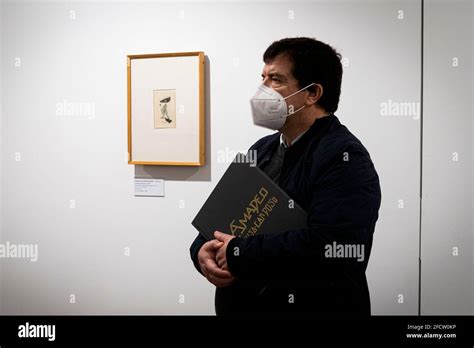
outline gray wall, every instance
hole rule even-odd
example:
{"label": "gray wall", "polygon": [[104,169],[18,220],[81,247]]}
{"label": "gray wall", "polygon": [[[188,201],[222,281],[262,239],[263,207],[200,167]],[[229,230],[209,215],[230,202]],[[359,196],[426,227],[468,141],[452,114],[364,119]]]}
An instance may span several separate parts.
{"label": "gray wall", "polygon": [[[421,69],[421,1],[326,1],[280,2],[119,2],[7,2],[3,4],[2,28],[3,42],[2,58],[3,106],[3,200],[2,240],[17,243],[38,243],[40,260],[1,259],[1,302],[4,314],[213,314],[213,287],[194,270],[187,250],[197,233],[190,222],[229,164],[221,155],[227,151],[245,150],[259,138],[270,133],[252,125],[248,101],[260,82],[263,50],[274,40],[292,36],[310,36],[328,42],[342,53],[345,63],[341,101],[337,116],[367,146],[381,179],[382,203],[367,274],[371,293],[373,314],[417,314],[419,275],[420,167],[421,125],[416,109],[420,101]],[[207,165],[201,169],[127,165],[125,58],[127,54],[190,51],[203,50],[207,56]],[[165,198],[133,197],[133,177],[165,178]],[[93,106],[94,114],[65,116],[57,113],[56,105],[65,101]],[[408,113],[384,112],[384,106],[415,106]],[[434,133],[446,128],[445,124],[433,125]],[[75,294],[76,303],[70,303],[70,294]],[[15,58],[21,58],[21,66],[15,66]],[[466,142],[455,145],[465,151]],[[21,161],[15,161],[15,153],[21,153]],[[124,249],[130,247],[130,256],[125,256]]]}
{"label": "gray wall", "polygon": [[473,157],[473,111],[472,107],[473,93],[473,81],[472,64],[473,50],[472,43],[474,38],[472,29],[473,5],[472,1],[450,1],[430,0],[425,9],[425,37],[424,92],[425,96],[423,124],[423,183],[422,230],[421,313],[428,315],[473,314],[473,257],[472,220],[473,174],[472,169]]}
{"label": "gray wall", "polygon": [[[3,172],[4,166],[3,153],[3,138],[4,140],[3,131],[3,67],[3,62],[2,64],[3,56],[3,7],[0,1],[0,241],[2,240],[3,226],[4,217],[3,212],[4,197],[3,192]],[[2,286],[3,288],[2,272],[3,262],[0,262],[0,313],[2,313]]]}

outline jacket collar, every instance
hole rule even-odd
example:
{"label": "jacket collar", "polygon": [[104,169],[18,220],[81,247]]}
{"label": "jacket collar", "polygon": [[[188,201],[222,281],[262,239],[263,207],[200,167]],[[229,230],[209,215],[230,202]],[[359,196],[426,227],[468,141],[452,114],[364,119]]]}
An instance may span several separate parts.
{"label": "jacket collar", "polygon": [[[316,119],[310,127],[297,142],[292,145],[286,150],[287,154],[293,154],[302,153],[303,150],[314,137],[321,138],[331,128],[340,125],[338,118],[333,114],[330,115]],[[269,160],[273,152],[280,143],[281,132],[274,133],[267,143],[261,148],[257,154],[258,162],[257,166],[263,165],[265,163]]]}
{"label": "jacket collar", "polygon": [[297,142],[292,145],[288,147],[288,152],[296,152],[306,147],[307,143],[312,139],[316,137],[322,137],[326,133],[333,122],[339,122],[337,118],[333,113],[329,115],[321,118],[316,119],[310,127]]}

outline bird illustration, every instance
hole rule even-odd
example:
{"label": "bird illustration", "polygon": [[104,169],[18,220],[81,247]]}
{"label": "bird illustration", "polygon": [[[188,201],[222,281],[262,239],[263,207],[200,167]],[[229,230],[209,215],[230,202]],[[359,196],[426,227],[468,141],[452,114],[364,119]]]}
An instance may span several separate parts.
{"label": "bird illustration", "polygon": [[160,101],[161,114],[161,118],[168,122],[169,123],[173,122],[172,121],[169,117],[168,113],[167,106],[171,99],[171,97],[168,97],[161,100]]}

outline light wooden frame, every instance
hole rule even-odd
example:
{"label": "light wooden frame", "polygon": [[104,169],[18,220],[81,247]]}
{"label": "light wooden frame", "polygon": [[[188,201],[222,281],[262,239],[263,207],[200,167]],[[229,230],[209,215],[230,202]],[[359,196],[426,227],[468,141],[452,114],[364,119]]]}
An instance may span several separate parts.
{"label": "light wooden frame", "polygon": [[[205,61],[204,58],[204,52],[200,51],[198,52],[164,53],[156,54],[127,55],[127,108],[128,120],[127,124],[128,134],[128,164],[153,165],[178,166],[203,166],[205,163],[205,91],[204,68]],[[197,138],[198,136],[198,153],[196,157],[197,161],[163,161],[137,160],[132,157],[132,145],[133,141],[132,134],[132,72],[132,64],[134,60],[154,58],[171,58],[188,57],[190,56],[197,56],[198,66],[195,68],[198,69],[198,103],[199,105],[197,109],[198,113],[197,117],[199,118],[197,123],[199,128]],[[177,121],[176,129],[180,125]]]}

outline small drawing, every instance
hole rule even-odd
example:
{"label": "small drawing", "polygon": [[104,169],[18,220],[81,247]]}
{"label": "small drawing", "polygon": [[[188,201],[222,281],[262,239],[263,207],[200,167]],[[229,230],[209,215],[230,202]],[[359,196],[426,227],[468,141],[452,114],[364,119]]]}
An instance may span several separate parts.
{"label": "small drawing", "polygon": [[176,111],[175,90],[168,89],[166,90],[154,90],[154,108],[155,128],[176,128]]}

